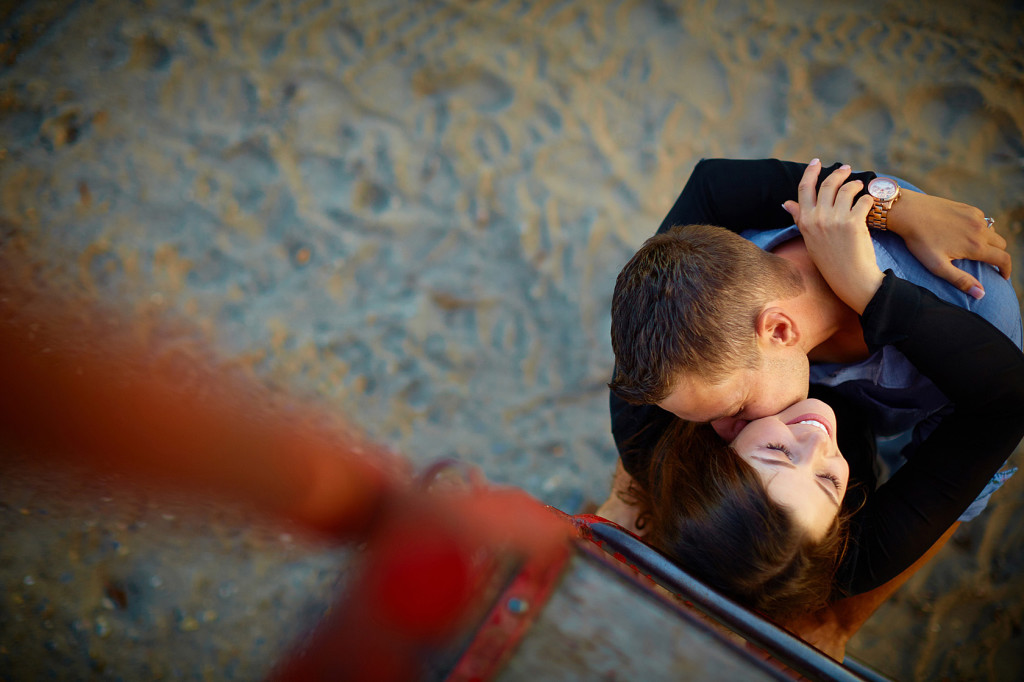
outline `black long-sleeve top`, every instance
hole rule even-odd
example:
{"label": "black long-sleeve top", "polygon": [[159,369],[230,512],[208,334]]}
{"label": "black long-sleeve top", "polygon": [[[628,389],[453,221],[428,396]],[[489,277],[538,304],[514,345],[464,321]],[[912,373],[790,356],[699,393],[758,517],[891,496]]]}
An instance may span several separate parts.
{"label": "black long-sleeve top", "polygon": [[[870,430],[856,406],[824,389],[816,393],[836,410],[839,448],[851,465],[851,480],[859,479],[866,500],[851,522],[851,543],[837,577],[837,587],[851,595],[868,591],[895,577],[922,556],[972,502],[1024,436],[1024,356],[1012,341],[981,317],[943,301],[927,291],[889,273],[861,317],[865,340],[872,352],[887,344],[896,347],[949,398],[952,408],[907,464],[876,491],[871,471],[875,448]],[[804,166],[775,161],[713,161],[694,175],[661,228],[696,222],[715,223],[724,216],[732,229],[786,227],[788,214],[776,221],[746,214],[753,209],[791,198]],[[612,396],[612,423],[617,445],[633,438],[624,453],[641,453],[632,468],[643,467],[645,444],[653,444],[674,416],[654,406],[632,406]],[[737,200],[745,191],[731,192],[722,185],[756,185],[759,197],[747,203]],[[727,181],[716,175],[727,172]]]}
{"label": "black long-sleeve top", "polygon": [[[852,519],[850,546],[836,583],[851,594],[863,593],[892,579],[919,558],[948,529],[979,494],[1024,437],[1024,355],[1008,337],[982,317],[939,299],[934,294],[887,271],[885,279],[861,317],[865,340],[871,352],[889,344],[897,348],[948,397],[953,408],[915,452],[914,456],[877,490],[867,490],[867,501]],[[846,404],[837,411],[837,432],[843,431],[844,418],[856,419],[856,408]],[[843,454],[849,459],[872,457],[872,453],[859,450]]]}

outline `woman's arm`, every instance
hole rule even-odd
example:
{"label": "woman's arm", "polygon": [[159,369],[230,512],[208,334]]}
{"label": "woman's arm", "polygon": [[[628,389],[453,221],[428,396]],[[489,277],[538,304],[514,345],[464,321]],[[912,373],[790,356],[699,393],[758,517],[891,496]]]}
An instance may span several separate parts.
{"label": "woman's arm", "polygon": [[859,314],[865,341],[872,352],[891,345],[900,351],[949,398],[951,410],[905,466],[874,494],[854,518],[853,539],[838,584],[856,593],[868,591],[895,577],[925,553],[974,500],[1024,436],[1024,355],[1010,339],[982,317],[943,301],[930,292],[896,277],[891,271],[883,275],[876,264],[864,218],[870,207],[868,199],[855,200],[856,183],[843,184],[843,168],[815,189],[815,167],[809,166],[800,186],[800,226],[809,254],[834,292]]}
{"label": "woman's arm", "polygon": [[853,594],[870,590],[899,574],[934,543],[979,494],[1024,436],[1024,355],[1004,334],[979,316],[942,301],[925,290],[889,274],[861,316],[866,341],[872,350],[888,344],[896,347],[950,399],[953,409],[916,451],[915,456],[881,487],[854,518],[854,542],[843,572],[843,581]]}

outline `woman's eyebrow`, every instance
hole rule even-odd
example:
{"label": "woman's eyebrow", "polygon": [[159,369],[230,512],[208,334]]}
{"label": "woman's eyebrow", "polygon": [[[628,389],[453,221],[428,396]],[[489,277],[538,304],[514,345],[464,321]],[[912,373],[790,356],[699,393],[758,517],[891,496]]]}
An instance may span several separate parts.
{"label": "woman's eyebrow", "polygon": [[834,491],[834,488],[830,491],[828,486],[831,485],[826,483],[819,477],[815,476],[816,481],[821,489],[825,493],[829,500],[833,502],[838,508],[840,504],[836,496],[837,495]]}
{"label": "woman's eyebrow", "polygon": [[784,466],[791,469],[796,469],[795,465],[787,460],[788,459],[778,458],[763,457],[756,455],[751,455],[752,458],[771,465]]}
{"label": "woman's eyebrow", "polygon": [[[777,466],[783,466],[792,469],[797,468],[792,463],[784,459],[778,459],[766,457],[762,457],[757,455],[751,455],[752,458],[770,465]],[[835,495],[831,493],[824,482],[815,475],[815,480],[819,487],[832,503],[839,507],[840,503]]]}

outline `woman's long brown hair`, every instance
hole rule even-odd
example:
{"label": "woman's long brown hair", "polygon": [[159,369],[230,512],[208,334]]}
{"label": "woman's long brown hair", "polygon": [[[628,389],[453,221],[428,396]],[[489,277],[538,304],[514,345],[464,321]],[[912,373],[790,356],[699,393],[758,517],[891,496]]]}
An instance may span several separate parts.
{"label": "woman's long brown hair", "polygon": [[650,459],[646,490],[634,485],[630,492],[643,511],[641,517],[646,534],[644,539],[699,579],[751,609],[777,620],[812,612],[835,598],[834,577],[846,546],[848,512],[841,512],[820,543],[810,540],[785,508],[772,500],[756,471],[717,436],[710,426],[676,420],[659,440]]}

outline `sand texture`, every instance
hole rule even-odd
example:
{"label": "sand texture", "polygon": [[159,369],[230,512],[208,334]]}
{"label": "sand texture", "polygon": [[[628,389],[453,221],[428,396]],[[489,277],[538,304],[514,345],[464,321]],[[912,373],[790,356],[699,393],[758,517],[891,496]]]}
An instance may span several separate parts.
{"label": "sand texture", "polygon": [[[138,315],[184,319],[217,347],[223,358],[277,387],[321,401],[419,466],[447,455],[478,464],[491,480],[515,485],[571,513],[605,497],[616,457],[607,417],[610,298],[616,272],[658,224],[700,157],[822,159],[896,173],[930,192],[981,206],[1013,244],[1015,289],[1024,286],[1024,10],[1019,2],[690,0],[270,1],[56,0],[2,4],[0,28],[0,248],[23,252],[47,281]],[[318,619],[343,578],[340,555],[226,511],[185,508],[101,481],[86,485],[30,470],[0,480],[0,679],[259,679],[293,638]],[[1024,679],[1024,475],[1019,475],[853,640],[851,652],[898,679]]]}

